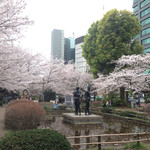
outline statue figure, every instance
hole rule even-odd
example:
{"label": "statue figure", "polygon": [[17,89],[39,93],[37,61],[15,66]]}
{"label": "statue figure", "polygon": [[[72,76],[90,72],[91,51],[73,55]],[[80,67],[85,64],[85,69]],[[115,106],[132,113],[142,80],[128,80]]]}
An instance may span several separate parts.
{"label": "statue figure", "polygon": [[91,99],[90,94],[90,88],[89,85],[86,92],[85,90],[85,115],[87,115],[87,112],[89,116],[90,114],[89,107],[90,103],[89,105],[90,101],[90,97]]}
{"label": "statue figure", "polygon": [[81,93],[79,87],[76,87],[76,89],[73,94],[74,96],[75,112],[76,115],[78,115],[78,112],[80,116],[81,114],[81,110],[80,106],[81,102],[80,101],[80,97]]}

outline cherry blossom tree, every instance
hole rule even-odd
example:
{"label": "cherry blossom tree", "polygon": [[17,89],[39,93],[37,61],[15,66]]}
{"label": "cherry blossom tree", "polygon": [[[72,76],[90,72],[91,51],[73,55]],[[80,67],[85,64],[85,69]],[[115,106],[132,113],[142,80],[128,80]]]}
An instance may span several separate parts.
{"label": "cherry blossom tree", "polygon": [[29,84],[39,80],[39,76],[38,75],[40,67],[40,63],[38,55],[33,55],[26,51],[18,48],[13,47],[10,47],[10,52],[7,46],[7,50],[6,53],[2,53],[0,59],[0,86],[9,90],[22,90],[27,89]]}
{"label": "cherry blossom tree", "polygon": [[135,92],[148,91],[149,91],[150,85],[149,87],[150,74],[145,72],[150,69],[150,54],[148,53],[144,55],[136,55],[128,56],[124,56],[118,60],[116,70],[114,71],[117,71],[124,67],[127,67],[128,72],[129,70],[133,72],[131,74],[132,78],[130,80],[131,87],[129,88],[135,90]]}
{"label": "cherry blossom tree", "polygon": [[87,85],[92,83],[92,75],[86,74],[82,74],[76,70],[74,64],[70,63],[66,64],[65,65],[63,60],[55,59],[57,58],[46,61],[42,56],[38,55],[33,55],[27,51],[19,49],[19,48],[12,47],[10,47],[9,50],[7,46],[7,50],[5,53],[1,53],[0,62],[0,86],[9,90],[13,90],[22,91],[26,89],[31,93],[35,93],[40,94],[45,90],[47,89],[51,89],[57,93],[64,95],[72,95],[73,92],[77,85],[78,86],[84,88],[85,83]]}
{"label": "cherry blossom tree", "polygon": [[64,62],[65,61],[54,58],[56,59],[51,59],[50,61],[46,63],[43,69],[44,89],[51,89],[57,93],[64,95],[72,95],[74,90],[75,90],[76,86],[78,86],[84,88],[84,85],[87,84],[91,84],[92,80],[92,75],[83,74],[79,72],[75,69],[75,65],[70,62],[71,63],[65,64],[64,63]]}
{"label": "cherry blossom tree", "polygon": [[64,95],[68,94],[72,94],[73,91],[77,85],[81,87],[85,87],[85,85],[90,84],[92,85],[92,79],[91,75],[83,74],[79,73],[75,68],[74,64],[70,63],[65,65],[63,60],[53,59],[53,58],[49,61],[45,61],[41,56],[37,55],[31,55],[27,50],[21,50],[21,48],[14,46],[14,42],[16,42],[21,36],[21,30],[25,28],[28,25],[32,24],[34,22],[29,21],[28,17],[23,15],[23,11],[26,5],[24,0],[1,0],[0,3],[0,61],[0,86],[9,90],[15,90],[20,91],[26,89],[31,92],[38,93],[42,93],[44,89],[51,89],[56,92]]}
{"label": "cherry blossom tree", "polygon": [[29,74],[31,75],[31,68],[30,70],[28,69],[33,67],[30,66],[31,62],[31,58],[36,56],[31,56],[28,52],[21,50],[15,46],[14,45],[14,44],[18,39],[22,37],[21,33],[23,28],[24,30],[29,24],[30,26],[33,22],[28,19],[28,17],[23,15],[23,11],[25,8],[26,4],[24,0],[1,0],[0,3],[0,87],[3,88],[7,88],[8,90],[21,89],[26,88],[28,83],[31,81],[26,78],[29,78]]}
{"label": "cherry blossom tree", "polygon": [[28,25],[34,23],[31,21],[29,21],[28,17],[27,17],[23,15],[23,11],[25,8],[26,3],[25,2],[24,0],[1,0],[0,3],[0,42],[0,48],[6,47],[5,46],[7,42],[11,43],[15,41],[19,38],[21,37],[21,30],[25,28]]}
{"label": "cherry blossom tree", "polygon": [[94,80],[94,84],[98,91],[105,90],[107,94],[108,93],[117,89],[121,87],[125,87],[127,91],[128,90],[131,89],[135,91],[135,92],[139,92],[149,90],[150,86],[150,74],[146,74],[144,73],[148,68],[149,70],[150,62],[150,54],[145,54],[147,55],[139,55],[123,56],[116,61],[117,64],[115,69],[114,72],[107,76],[106,76],[99,74],[99,78],[98,78]]}

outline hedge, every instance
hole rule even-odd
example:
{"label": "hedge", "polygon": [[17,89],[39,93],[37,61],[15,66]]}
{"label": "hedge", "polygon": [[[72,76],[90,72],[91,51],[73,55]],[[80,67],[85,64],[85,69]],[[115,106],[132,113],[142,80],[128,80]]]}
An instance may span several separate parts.
{"label": "hedge", "polygon": [[14,131],[12,131],[10,132],[3,137],[0,142],[0,150],[69,150],[71,149],[70,144],[66,138],[65,136],[58,132],[54,130],[44,129],[34,129],[30,130]]}

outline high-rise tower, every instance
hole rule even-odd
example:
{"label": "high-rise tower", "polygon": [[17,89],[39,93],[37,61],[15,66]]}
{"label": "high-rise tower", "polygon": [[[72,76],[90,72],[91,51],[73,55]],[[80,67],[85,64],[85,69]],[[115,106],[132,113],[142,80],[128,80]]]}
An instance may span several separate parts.
{"label": "high-rise tower", "polygon": [[63,59],[64,61],[64,31],[62,30],[54,29],[51,33],[51,54],[54,58],[55,57],[59,59]]}
{"label": "high-rise tower", "polygon": [[139,18],[142,28],[141,34],[140,32],[136,37],[136,39],[140,41],[140,42],[144,47],[144,51],[145,53],[149,52],[150,54],[150,0],[133,0],[133,10],[136,15]]}
{"label": "high-rise tower", "polygon": [[62,30],[54,29],[51,33],[51,54],[52,56],[58,58],[58,59],[62,59],[66,62],[64,63],[68,63],[71,59],[71,61],[75,62],[75,42],[74,38],[65,38],[64,35],[64,31]]}
{"label": "high-rise tower", "polygon": [[84,40],[84,36],[82,36],[75,39],[75,66],[78,71],[83,73],[88,72],[89,72],[89,68],[88,64],[87,64],[85,59],[82,55],[82,49],[81,45],[83,45]]}
{"label": "high-rise tower", "polygon": [[74,38],[70,37],[71,38],[65,38],[65,42],[64,55],[64,59],[67,64],[68,62],[68,61],[72,60],[72,62],[75,62],[75,42]]}

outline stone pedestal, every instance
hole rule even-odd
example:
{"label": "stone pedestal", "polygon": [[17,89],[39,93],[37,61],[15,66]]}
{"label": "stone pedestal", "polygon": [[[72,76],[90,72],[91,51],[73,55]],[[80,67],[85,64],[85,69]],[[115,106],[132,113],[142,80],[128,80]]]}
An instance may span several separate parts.
{"label": "stone pedestal", "polygon": [[64,113],[62,114],[63,118],[63,122],[76,125],[81,125],[79,124],[84,125],[91,125],[100,124],[102,121],[102,116],[96,115],[91,114],[93,115],[86,115],[83,113],[81,113],[81,116],[77,115],[76,115],[73,113]]}

